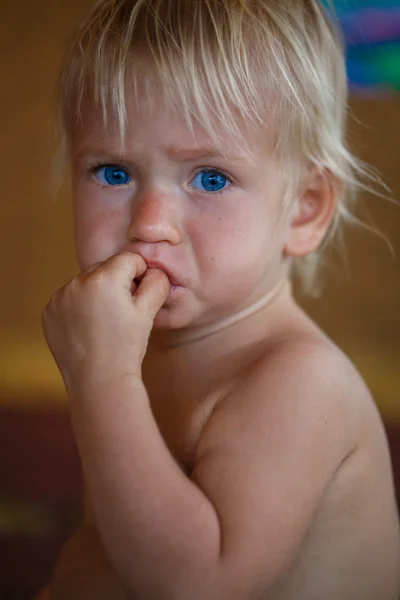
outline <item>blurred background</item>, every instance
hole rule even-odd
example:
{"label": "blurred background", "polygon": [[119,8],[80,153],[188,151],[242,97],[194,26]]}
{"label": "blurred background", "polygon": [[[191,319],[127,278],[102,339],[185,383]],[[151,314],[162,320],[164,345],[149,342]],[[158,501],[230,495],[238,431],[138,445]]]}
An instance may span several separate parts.
{"label": "blurred background", "polygon": [[[70,192],[66,184],[56,196],[52,190],[52,160],[56,149],[53,121],[56,78],[66,38],[92,4],[91,0],[15,0],[0,4],[0,54],[1,74],[0,101],[1,204],[0,237],[1,250],[0,341],[0,599],[5,600],[26,600],[50,577],[59,549],[75,527],[81,512],[81,477],[79,463],[70,427],[63,384],[42,337],[41,312],[53,292],[78,272],[73,249]],[[324,293],[318,300],[299,297],[301,303],[353,360],[372,390],[388,431],[398,489],[400,482],[400,207],[379,198],[365,197],[360,204],[360,217],[383,232],[391,241],[393,252],[382,238],[369,232],[352,228],[346,236],[347,254],[344,260],[336,249],[329,251]],[[379,170],[395,199],[400,198],[400,3],[395,0],[378,2],[342,0],[336,4],[347,37],[349,74],[352,87],[350,137],[352,149]]]}

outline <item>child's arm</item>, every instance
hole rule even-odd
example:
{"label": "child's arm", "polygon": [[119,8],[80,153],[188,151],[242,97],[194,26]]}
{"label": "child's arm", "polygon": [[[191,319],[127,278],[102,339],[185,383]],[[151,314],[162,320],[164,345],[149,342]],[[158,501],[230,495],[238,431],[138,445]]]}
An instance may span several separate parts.
{"label": "child's arm", "polygon": [[154,318],[170,290],[165,275],[149,270],[132,298],[131,282],[145,271],[146,266],[140,256],[123,254],[113,257],[80,275],[54,296],[44,314],[45,334],[67,385],[72,423],[93,508],[94,520],[108,556],[130,600],[230,600],[257,597],[256,592],[267,590],[286,569],[296,552],[325,489],[339,464],[351,450],[348,440],[348,420],[342,400],[344,383],[322,351],[309,359],[302,350],[290,355],[276,353],[275,363],[252,374],[250,381],[219,405],[199,441],[192,479],[186,477],[169,452],[157,426],[141,376],[141,363]]}
{"label": "child's arm", "polygon": [[129,380],[120,385],[94,390],[87,397],[77,399],[72,414],[75,432],[93,505],[95,519],[110,559],[124,584],[128,597],[133,600],[155,599],[192,600],[232,600],[252,597],[267,591],[287,569],[294,557],[322,495],[340,463],[351,451],[348,418],[342,391],[345,383],[338,379],[331,358],[318,351],[312,357],[302,355],[303,348],[277,353],[274,366],[261,367],[251,380],[217,408],[199,442],[196,455],[197,464],[190,480],[186,478],[170,455],[156,426],[142,382]]}

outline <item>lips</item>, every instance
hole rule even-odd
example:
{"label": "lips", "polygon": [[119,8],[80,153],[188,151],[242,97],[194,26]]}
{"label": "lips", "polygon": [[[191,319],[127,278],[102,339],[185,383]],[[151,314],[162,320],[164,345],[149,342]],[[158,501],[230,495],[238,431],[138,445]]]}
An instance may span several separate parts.
{"label": "lips", "polygon": [[[145,259],[148,268],[158,269],[164,272],[167,276],[169,280],[171,285],[175,287],[180,285],[171,271],[162,262],[155,260],[149,260],[149,261]],[[144,275],[140,277],[138,279],[139,283],[144,276]]]}
{"label": "lips", "polygon": [[[153,248],[149,249],[148,244],[142,244],[137,243],[133,244],[126,244],[120,247],[120,252],[127,252],[139,254],[145,262],[148,268],[158,269],[164,272],[167,276],[172,287],[182,287],[183,285],[166,264],[164,264],[162,260],[151,256]],[[142,280],[144,275],[143,275],[135,279],[136,286]]]}

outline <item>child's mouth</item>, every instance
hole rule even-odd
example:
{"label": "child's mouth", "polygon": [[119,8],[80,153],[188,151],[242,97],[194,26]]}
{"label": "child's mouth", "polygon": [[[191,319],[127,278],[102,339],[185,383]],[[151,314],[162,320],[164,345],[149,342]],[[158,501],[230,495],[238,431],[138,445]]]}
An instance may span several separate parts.
{"label": "child's mouth", "polygon": [[[145,276],[145,272],[144,274],[136,278],[134,278],[133,282],[137,289]],[[175,285],[170,282],[170,293],[176,289],[176,288],[180,286],[176,285]]]}

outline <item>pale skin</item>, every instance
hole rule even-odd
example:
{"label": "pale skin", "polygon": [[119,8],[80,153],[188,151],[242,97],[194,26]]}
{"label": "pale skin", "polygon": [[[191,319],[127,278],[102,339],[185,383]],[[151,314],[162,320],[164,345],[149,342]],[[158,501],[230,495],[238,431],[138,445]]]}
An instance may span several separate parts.
{"label": "pale skin", "polygon": [[[87,104],[82,124],[70,133],[74,183],[76,248],[82,272],[52,297],[43,315],[45,335],[66,384],[73,429],[84,472],[87,499],[83,524],[62,550],[48,596],[54,600],[181,600],[355,600],[398,600],[399,590],[399,529],[388,450],[380,419],[366,386],[352,365],[295,304],[288,279],[289,259],[310,253],[320,245],[335,211],[335,185],[329,176],[310,171],[289,210],[283,208],[284,175],[255,132],[242,131],[254,153],[249,157],[225,134],[226,149],[210,150],[211,140],[199,126],[194,137],[185,123],[161,104],[152,114],[144,102],[138,106],[128,97],[128,136],[123,158],[119,155],[119,133],[114,121],[103,131],[100,113]],[[229,182],[218,193],[198,188],[198,173],[218,169]],[[104,182],[104,165],[119,165],[130,177],[121,185]]]}

